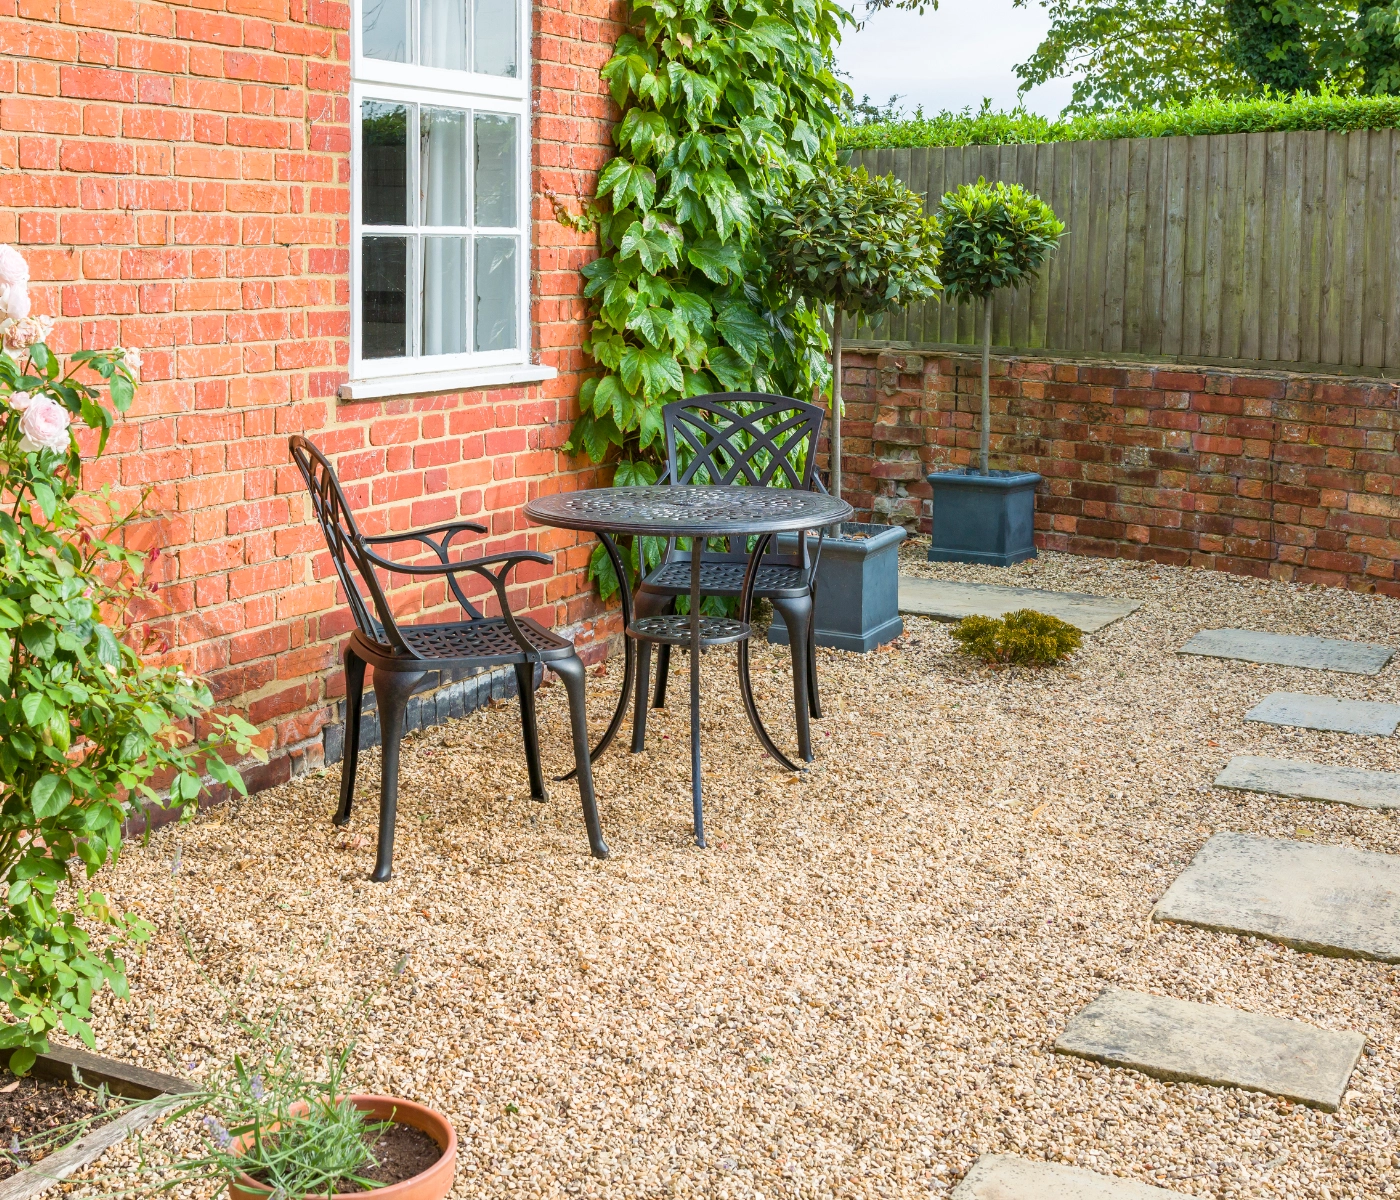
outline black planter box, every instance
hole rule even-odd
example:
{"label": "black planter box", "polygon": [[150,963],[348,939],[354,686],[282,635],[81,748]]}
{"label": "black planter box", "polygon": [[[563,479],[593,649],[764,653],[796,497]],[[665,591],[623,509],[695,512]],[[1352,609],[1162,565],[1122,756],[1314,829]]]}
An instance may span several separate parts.
{"label": "black planter box", "polygon": [[1035,490],[1042,478],[1038,473],[995,470],[984,476],[969,468],[928,474],[927,479],[933,489],[932,543],[928,555],[929,561],[955,561],[1007,566],[1036,556],[1034,533]]}
{"label": "black planter box", "polygon": [[[898,611],[898,547],[907,535],[903,527],[845,522],[841,539],[828,536],[822,543],[815,611],[817,645],[864,653],[901,636],[904,626]],[[780,616],[773,621],[768,634],[770,643],[787,645],[789,632]],[[779,537],[780,548],[790,553],[797,549],[795,536]],[[816,554],[818,537],[808,534],[809,553]]]}

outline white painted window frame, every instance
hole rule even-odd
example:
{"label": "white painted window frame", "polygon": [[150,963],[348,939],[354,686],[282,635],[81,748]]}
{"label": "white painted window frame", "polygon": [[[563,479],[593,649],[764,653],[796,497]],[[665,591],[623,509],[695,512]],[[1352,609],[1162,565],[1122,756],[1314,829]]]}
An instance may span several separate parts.
{"label": "white painted window frame", "polygon": [[[352,0],[350,119],[351,135],[350,288],[351,320],[350,381],[340,387],[341,399],[361,399],[500,383],[521,383],[553,378],[555,369],[532,363],[531,308],[531,169],[532,123],[530,51],[531,15],[529,0],[518,0],[517,76],[512,78],[383,61],[360,55],[360,30],[365,0]],[[363,234],[360,170],[362,145],[361,104],[368,99],[466,110],[469,140],[475,135],[472,117],[478,111],[517,117],[517,176],[518,232],[471,227],[464,303],[470,311],[474,303],[475,237],[501,231],[520,237],[517,259],[517,347],[509,350],[367,360],[362,358],[361,241]],[[410,347],[422,322],[418,307],[422,268],[410,238],[408,316]],[[408,186],[410,203],[417,203],[417,148],[410,133]],[[414,227],[418,237],[434,233],[431,227]],[[417,28],[407,31],[411,46],[417,43]]]}

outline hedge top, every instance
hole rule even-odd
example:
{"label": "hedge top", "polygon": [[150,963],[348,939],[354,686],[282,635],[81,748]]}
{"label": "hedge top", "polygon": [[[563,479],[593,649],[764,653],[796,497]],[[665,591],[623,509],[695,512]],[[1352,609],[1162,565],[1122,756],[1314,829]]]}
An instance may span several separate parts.
{"label": "hedge top", "polygon": [[844,127],[838,137],[841,148],[870,149],[1019,144],[1190,135],[1323,130],[1337,132],[1365,129],[1400,128],[1400,95],[1346,97],[1325,93],[1241,100],[1199,98],[1187,104],[1172,104],[1150,110],[1127,110],[1076,117],[1068,120],[1051,120],[1020,108],[1008,112],[993,110],[987,100],[980,110],[944,111],[931,117]]}

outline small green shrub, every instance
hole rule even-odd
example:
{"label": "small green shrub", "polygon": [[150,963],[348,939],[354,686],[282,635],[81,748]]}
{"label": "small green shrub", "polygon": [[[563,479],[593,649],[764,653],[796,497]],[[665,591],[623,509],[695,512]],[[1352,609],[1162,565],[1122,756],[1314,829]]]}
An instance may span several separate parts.
{"label": "small green shrub", "polygon": [[1080,630],[1056,617],[1023,608],[996,619],[977,615],[964,618],[951,631],[962,652],[990,663],[1025,665],[1054,665],[1080,647],[1083,638]]}

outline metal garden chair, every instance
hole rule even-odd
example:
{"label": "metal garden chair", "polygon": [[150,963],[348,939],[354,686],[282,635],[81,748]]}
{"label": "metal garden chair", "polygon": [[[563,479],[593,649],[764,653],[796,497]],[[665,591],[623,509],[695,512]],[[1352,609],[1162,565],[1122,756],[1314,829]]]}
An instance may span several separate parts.
{"label": "metal garden chair", "polygon": [[[816,447],[824,415],[823,408],[794,399],[762,393],[725,393],[676,401],[663,408],[668,466],[658,483],[776,486],[826,491],[816,473]],[[755,596],[768,599],[787,627],[791,649],[798,746],[803,761],[813,761],[809,717],[821,718],[813,632],[813,615],[820,548],[811,556],[805,533],[792,553],[773,548],[765,554],[759,567]],[[675,539],[670,539],[661,564],[641,581],[634,601],[637,618],[673,612],[676,598],[690,592],[690,553],[678,551]],[[749,547],[727,544],[724,550],[705,550],[701,567],[701,591],[708,596],[738,597],[742,591]],[[632,751],[644,750],[649,683],[650,644],[641,642]],[[664,707],[671,647],[662,643],[658,655],[658,677],[653,707]]]}
{"label": "metal garden chair", "polygon": [[[532,798],[545,801],[547,792],[540,759],[534,692],[534,665],[544,663],[562,679],[568,696],[577,777],[591,850],[595,857],[607,857],[597,809],[590,761],[585,702],[585,671],[572,643],[530,619],[513,615],[507,599],[505,577],[520,562],[552,563],[550,556],[529,550],[451,561],[452,539],[464,532],[487,533],[486,526],[462,520],[404,533],[367,536],[359,531],[331,464],[311,442],[299,435],[290,438],[291,452],[309,490],[315,512],[356,625],[345,650],[346,722],[341,797],[334,824],[345,825],[351,817],[360,740],[361,706],[366,665],[372,666],[381,732],[382,770],[377,856],[372,880],[385,882],[391,875],[397,799],[399,751],[408,700],[429,671],[513,665],[517,678],[526,757]],[[454,597],[468,616],[467,621],[400,626],[395,620],[376,571],[423,577],[445,577]],[[466,571],[488,579],[500,603],[500,617],[486,617],[465,595],[456,577]],[[390,561],[373,548],[410,542],[432,551],[440,561],[419,565]],[[355,582],[357,574],[369,596],[372,613]]]}

